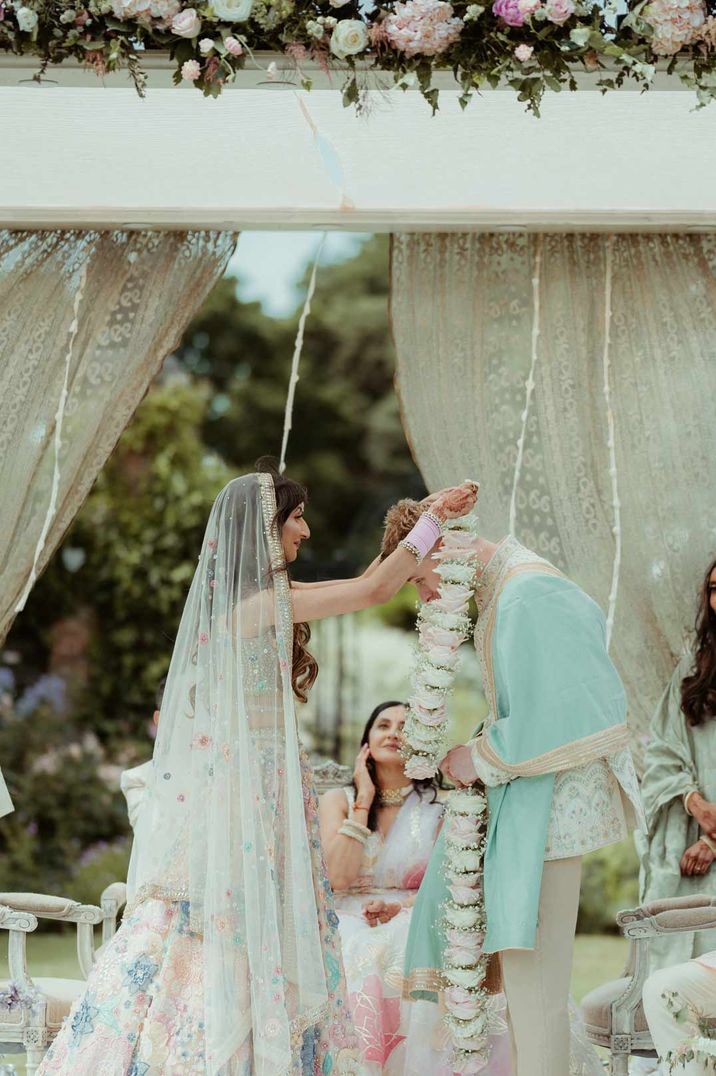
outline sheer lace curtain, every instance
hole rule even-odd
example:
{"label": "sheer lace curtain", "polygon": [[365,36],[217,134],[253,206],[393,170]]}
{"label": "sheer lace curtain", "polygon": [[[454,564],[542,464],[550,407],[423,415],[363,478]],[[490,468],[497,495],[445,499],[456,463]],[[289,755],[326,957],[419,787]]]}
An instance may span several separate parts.
{"label": "sheer lace curtain", "polygon": [[237,236],[226,232],[0,232],[0,642],[4,638],[34,579],[43,569],[82,504],[95,479],[167,354],[176,346],[185,327],[224,270]]}
{"label": "sheer lace curtain", "polygon": [[607,611],[611,651],[627,684],[637,760],[641,759],[650,714],[672,671],[694,617],[697,591],[708,561],[716,549],[716,420],[714,416],[714,357],[716,353],[716,245],[712,237],[693,235],[602,235],[429,234],[394,236],[392,251],[392,318],[398,357],[398,384],[407,435],[428,487],[435,488],[472,476],[481,479],[480,516],[485,536],[498,539],[509,530],[584,586]]}

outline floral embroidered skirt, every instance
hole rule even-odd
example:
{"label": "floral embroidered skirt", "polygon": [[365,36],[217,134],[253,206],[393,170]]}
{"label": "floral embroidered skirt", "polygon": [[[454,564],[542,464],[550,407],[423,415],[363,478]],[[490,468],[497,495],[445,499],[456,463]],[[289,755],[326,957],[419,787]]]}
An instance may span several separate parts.
{"label": "floral embroidered skirt", "polygon": [[[126,917],[114,938],[108,943],[89,977],[85,994],[78,999],[39,1068],[38,1076],[57,1074],[65,1076],[205,1076],[201,939],[189,929],[189,903],[173,903],[150,899]],[[308,1029],[293,1069],[297,1076],[312,1076],[341,1070],[320,1028]],[[246,1059],[236,1058],[231,1067],[232,1076],[251,1076],[252,1066],[249,1046]]]}

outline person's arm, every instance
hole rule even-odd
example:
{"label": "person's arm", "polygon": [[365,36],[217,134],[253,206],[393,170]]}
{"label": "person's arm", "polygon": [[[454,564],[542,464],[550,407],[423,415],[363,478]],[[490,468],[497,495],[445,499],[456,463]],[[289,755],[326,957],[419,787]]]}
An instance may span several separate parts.
{"label": "person's arm", "polygon": [[334,789],[322,795],[319,805],[320,831],[328,878],[334,891],[346,890],[359,876],[365,842],[369,833],[365,825],[367,813],[358,796],[359,810],[353,809],[349,816],[348,803],[345,793],[342,789]]}
{"label": "person's arm", "polygon": [[[402,544],[380,564],[374,561],[369,571],[353,579],[331,586],[295,590],[293,597],[294,622],[304,622],[358,611],[389,601],[409,579],[416,569],[416,556]],[[477,493],[474,483],[463,483],[463,485],[442,492],[432,504],[430,512],[441,520],[459,517],[469,512],[475,505]],[[422,516],[412,533],[416,533],[423,524]]]}
{"label": "person's arm", "polygon": [[[300,590],[312,590],[349,583],[353,581],[352,579],[331,579],[309,582],[291,581],[291,589],[295,591]],[[358,578],[363,579],[373,572],[380,562],[380,557],[378,555]]]}

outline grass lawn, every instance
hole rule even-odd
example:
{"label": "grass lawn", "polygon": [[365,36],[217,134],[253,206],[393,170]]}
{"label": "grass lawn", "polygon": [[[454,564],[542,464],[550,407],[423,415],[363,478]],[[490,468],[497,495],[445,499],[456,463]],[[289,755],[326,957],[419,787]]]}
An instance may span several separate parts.
{"label": "grass lawn", "polygon": [[[576,940],[575,955],[572,980],[572,993],[576,1002],[580,1002],[587,992],[601,983],[620,975],[626,958],[627,944],[621,937],[612,935],[579,935]],[[32,975],[74,978],[79,976],[75,947],[75,934],[69,932],[48,931],[28,936],[28,965]],[[14,1063],[20,1076],[25,1072],[21,1057],[15,1055],[6,1059]],[[7,978],[6,950],[0,954],[0,977]]]}

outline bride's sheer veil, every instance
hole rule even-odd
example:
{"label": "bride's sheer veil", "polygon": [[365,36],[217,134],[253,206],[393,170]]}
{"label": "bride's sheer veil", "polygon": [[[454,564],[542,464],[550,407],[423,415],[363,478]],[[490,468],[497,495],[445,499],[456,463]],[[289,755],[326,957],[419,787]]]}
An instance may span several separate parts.
{"label": "bride's sheer veil", "polygon": [[328,1001],[307,832],[291,674],[293,623],[289,585],[276,521],[276,501],[272,475],[260,472],[233,480],[220,492],[213,506],[175,644],[161,708],[152,778],[140,818],[130,866],[130,899],[133,904],[152,898],[188,902],[190,927],[201,939],[203,993],[207,1050],[206,1076],[228,1076],[249,1067],[256,1076],[278,1076],[288,1070],[304,1029],[320,1021]]}

